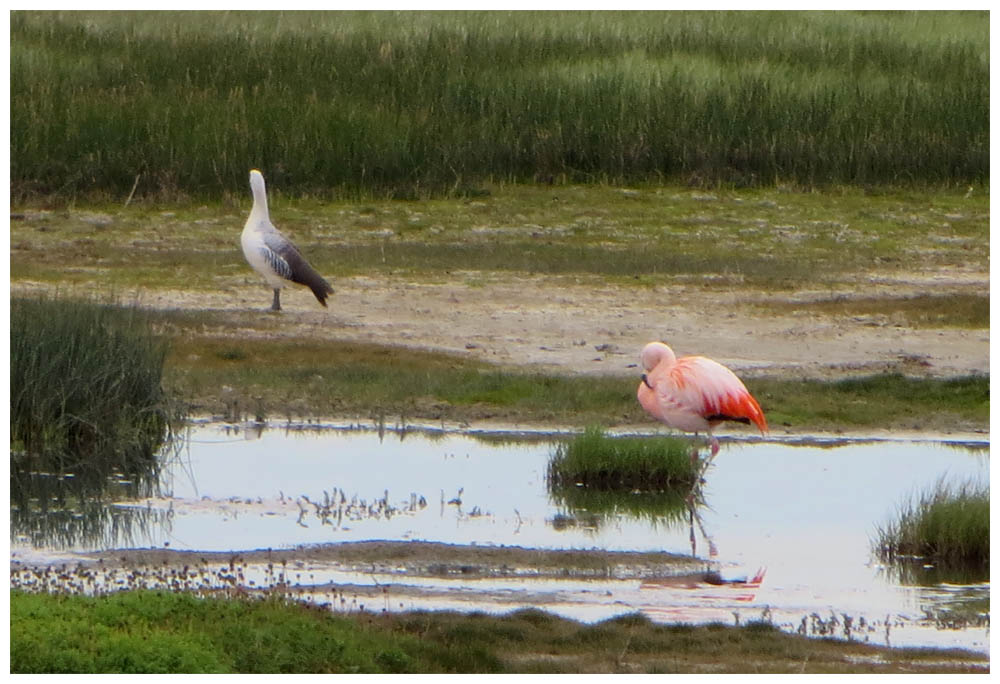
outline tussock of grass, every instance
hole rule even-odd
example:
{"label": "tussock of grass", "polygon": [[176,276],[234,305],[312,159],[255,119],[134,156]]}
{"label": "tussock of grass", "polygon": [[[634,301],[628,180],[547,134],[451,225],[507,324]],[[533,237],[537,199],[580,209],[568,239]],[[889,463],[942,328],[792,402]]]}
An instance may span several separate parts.
{"label": "tussock of grass", "polygon": [[41,297],[11,299],[11,431],[12,471],[24,474],[38,470],[58,474],[73,473],[77,478],[106,477],[113,473],[133,473],[150,463],[167,436],[171,411],[170,401],[161,384],[168,343],[152,335],[146,316],[136,307],[119,307],[113,303]]}
{"label": "tussock of grass", "polygon": [[189,595],[155,592],[123,592],[101,598],[13,592],[11,596],[11,673],[502,673],[751,672],[897,672],[923,661],[921,672],[956,672],[972,670],[988,657],[964,652],[878,648],[862,644],[785,634],[769,623],[753,622],[743,627],[674,625],[655,625],[641,615],[627,615],[588,626],[531,608],[497,618],[480,613],[414,612],[400,614],[336,616],[327,611],[270,598],[262,601],[199,599]]}
{"label": "tussock of grass", "polygon": [[178,418],[176,406],[161,386],[168,343],[152,334],[146,315],[136,307],[122,307],[113,302],[39,297],[11,299],[11,533],[52,544],[127,543],[135,522],[154,516],[148,512],[108,508],[104,502],[110,498],[148,494],[157,482],[160,449],[169,437],[171,421]]}
{"label": "tussock of grass", "polygon": [[879,527],[874,545],[880,559],[890,564],[901,564],[914,559],[935,565],[943,572],[957,572],[976,571],[983,577],[988,577],[990,546],[990,505],[988,484],[975,482],[949,483],[942,479],[932,488],[922,492],[900,506],[898,514],[883,527]]}
{"label": "tussock of grass", "polygon": [[650,492],[679,491],[685,494],[691,491],[697,481],[699,473],[698,463],[691,460],[691,447],[687,440],[670,437],[646,438],[607,436],[600,427],[590,426],[585,432],[558,446],[548,466],[548,481],[551,489],[562,489],[580,486],[596,490],[641,491]]}

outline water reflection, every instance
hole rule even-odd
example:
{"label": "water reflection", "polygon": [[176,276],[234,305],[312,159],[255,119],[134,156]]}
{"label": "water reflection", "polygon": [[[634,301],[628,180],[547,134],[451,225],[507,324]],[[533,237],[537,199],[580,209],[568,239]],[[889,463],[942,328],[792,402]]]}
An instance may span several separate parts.
{"label": "water reflection", "polygon": [[123,482],[103,492],[102,502],[118,501],[85,515],[81,507],[63,517],[36,517],[42,506],[15,506],[12,497],[12,535],[22,545],[87,551],[132,546],[220,552],[379,540],[421,540],[478,546],[518,546],[532,549],[600,549],[609,551],[667,551],[716,559],[725,577],[761,580],[740,588],[722,586],[716,595],[703,588],[618,583],[606,599],[588,587],[566,602],[566,611],[642,610],[653,617],[730,620],[740,607],[757,615],[765,609],[795,629],[804,615],[821,615],[823,626],[834,606],[843,629],[843,613],[869,625],[893,622],[902,614],[933,627],[988,614],[989,585],[962,578],[962,594],[942,584],[940,576],[895,574],[871,561],[870,534],[913,491],[935,482],[944,473],[959,478],[988,476],[988,450],[959,449],[932,442],[870,442],[834,446],[726,443],[707,474],[702,493],[690,503],[683,494],[628,494],[621,497],[574,488],[551,492],[546,481],[547,464],[564,435],[484,436],[438,431],[352,430],[350,426],[316,426],[308,429],[222,429],[217,425],[192,426],[181,451],[163,457],[155,490],[129,489]]}
{"label": "water reflection", "polygon": [[82,467],[64,466],[61,473],[41,472],[31,469],[31,459],[13,454],[10,473],[11,539],[34,547],[67,548],[105,548],[126,547],[141,541],[150,525],[162,525],[169,516],[167,512],[145,508],[122,508],[111,505],[116,501],[153,496],[158,494],[163,465],[176,454],[181,443],[168,437],[159,451],[150,458],[129,459],[125,468],[116,467],[111,461],[99,461]]}

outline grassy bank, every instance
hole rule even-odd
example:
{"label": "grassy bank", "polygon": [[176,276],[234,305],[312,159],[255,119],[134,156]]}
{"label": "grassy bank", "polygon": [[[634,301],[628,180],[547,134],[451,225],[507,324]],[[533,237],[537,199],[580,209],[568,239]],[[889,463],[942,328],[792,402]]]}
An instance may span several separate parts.
{"label": "grassy bank", "polygon": [[126,592],[99,598],[11,592],[11,672],[136,673],[517,673],[818,672],[981,672],[988,664],[988,656],[926,649],[886,649],[856,643],[788,635],[767,623],[753,622],[742,627],[655,625],[641,616],[627,616],[588,626],[531,609],[496,618],[480,614],[426,613],[337,616],[325,610],[274,600],[257,601],[197,599],[190,595],[155,592]]}
{"label": "grassy bank", "polygon": [[200,13],[196,23],[183,13],[107,12],[14,12],[11,18],[11,187],[14,198],[43,197],[65,202],[81,196],[138,197],[217,196],[244,192],[247,168],[260,166],[274,186],[294,195],[339,193],[420,197],[429,193],[480,194],[483,181],[622,182],[673,179],[700,185],[824,185],[829,183],[970,185],[989,181],[988,14],[968,12],[858,13],[853,12],[497,13]]}
{"label": "grassy bank", "polygon": [[[336,416],[454,422],[488,420],[533,424],[597,425],[655,425],[634,399],[639,379],[609,376],[585,377],[502,370],[486,363],[454,355],[410,350],[403,354],[387,346],[275,339],[250,341],[189,337],[176,339],[167,367],[167,385],[190,401],[192,413],[210,413],[229,419],[299,420],[316,416]],[[790,430],[883,429],[946,430],[987,428],[989,417],[989,378],[982,376],[946,379],[916,378],[888,374],[834,381],[758,378],[746,378],[747,387],[757,396],[773,428]]]}

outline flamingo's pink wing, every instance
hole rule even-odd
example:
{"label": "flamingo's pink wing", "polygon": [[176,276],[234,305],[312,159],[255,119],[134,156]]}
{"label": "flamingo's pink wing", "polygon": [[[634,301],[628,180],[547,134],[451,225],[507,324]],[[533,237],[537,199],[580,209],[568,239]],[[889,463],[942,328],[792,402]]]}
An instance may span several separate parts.
{"label": "flamingo's pink wing", "polygon": [[667,372],[664,381],[664,390],[670,393],[674,400],[694,410],[707,420],[746,419],[752,422],[763,432],[767,432],[767,423],[759,404],[735,374],[724,366],[708,358],[697,356],[681,357]]}

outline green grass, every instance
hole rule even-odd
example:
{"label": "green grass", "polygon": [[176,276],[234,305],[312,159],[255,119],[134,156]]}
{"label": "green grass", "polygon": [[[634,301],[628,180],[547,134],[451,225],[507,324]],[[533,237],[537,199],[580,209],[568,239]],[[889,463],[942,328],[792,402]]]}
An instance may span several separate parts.
{"label": "green grass", "polygon": [[938,575],[958,575],[967,579],[971,573],[983,581],[989,578],[990,540],[990,501],[988,484],[975,482],[950,483],[942,479],[932,488],[921,492],[900,506],[894,518],[878,528],[873,545],[878,556],[883,562],[901,565],[915,562],[934,565]]}
{"label": "green grass", "polygon": [[[180,337],[175,340],[167,367],[167,386],[178,395],[190,398],[192,412],[213,412],[238,420],[247,412],[274,419],[326,416],[403,417],[412,419],[451,420],[527,418],[539,422],[620,419],[633,411],[634,386],[619,378],[586,379],[498,369],[492,365],[452,355],[368,344],[260,339],[249,341]],[[225,385],[233,391],[219,391]]]}
{"label": "green grass", "polygon": [[583,433],[559,445],[549,463],[547,476],[550,489],[570,488],[580,486],[593,489],[629,492],[635,490],[650,492],[679,491],[688,494],[698,481],[699,464],[692,462],[690,440],[673,437],[647,438],[608,436],[601,427],[589,426]]}
{"label": "green grass", "polygon": [[[668,524],[685,521],[689,508],[688,496],[700,498],[698,484],[703,462],[691,460],[692,441],[677,437],[611,437],[598,426],[588,426],[584,432],[559,445],[550,459],[547,470],[547,487],[555,502],[569,510],[573,520],[587,524],[600,524],[602,518],[626,515]],[[563,522],[568,524],[572,521],[567,518]]]}
{"label": "green grass", "polygon": [[199,13],[197,23],[183,12],[18,12],[11,15],[11,189],[13,198],[44,197],[63,203],[82,196],[166,198],[244,195],[248,168],[260,167],[274,187],[293,195],[341,193],[412,198],[438,193],[479,197],[486,181],[631,182],[671,179],[696,185],[857,184],[979,185],[989,179],[989,15],[984,12],[461,12]]}
{"label": "green grass", "polygon": [[[758,289],[780,292],[829,287],[835,293],[871,271],[890,277],[898,270],[988,269],[989,241],[989,192],[873,193],[845,187],[823,193],[746,190],[706,193],[675,186],[644,186],[629,193],[607,186],[503,186],[484,199],[405,202],[384,200],[321,202],[280,199],[281,187],[270,185],[272,218],[300,247],[320,272],[334,280],[345,277],[414,277],[438,282],[464,274],[470,282],[533,275],[592,279],[644,292],[657,287],[679,285],[743,291]],[[240,191],[240,209],[215,201],[205,205],[103,205],[64,211],[27,209],[11,222],[11,278],[88,287],[225,291],[257,281],[238,248],[238,238],[249,207],[249,191]],[[975,306],[975,320],[982,321],[981,307]]]}
{"label": "green grass", "polygon": [[827,429],[848,426],[859,428],[900,428],[917,430],[964,429],[972,425],[987,426],[989,421],[989,377],[977,375],[942,379],[911,377],[898,373],[888,373],[831,381],[757,378],[747,383],[765,411],[771,427],[807,425]]}
{"label": "green grass", "polygon": [[640,615],[629,615],[586,626],[536,610],[523,610],[500,617],[472,614],[414,612],[396,615],[335,616],[328,611],[271,598],[262,601],[201,599],[189,595],[158,592],[123,592],[104,597],[60,596],[11,591],[11,673],[538,673],[583,672],[599,673],[734,672],[899,672],[916,668],[929,672],[981,671],[989,657],[966,652],[925,649],[886,649],[862,644],[785,634],[767,622],[751,622],[742,627],[673,625],[655,625]]}

